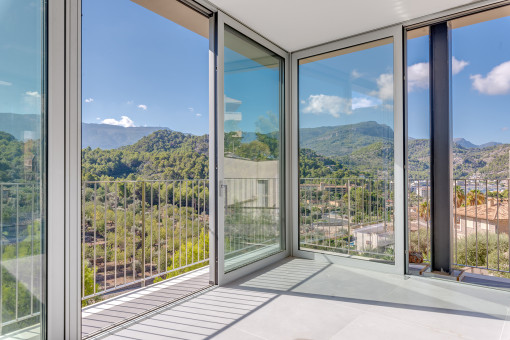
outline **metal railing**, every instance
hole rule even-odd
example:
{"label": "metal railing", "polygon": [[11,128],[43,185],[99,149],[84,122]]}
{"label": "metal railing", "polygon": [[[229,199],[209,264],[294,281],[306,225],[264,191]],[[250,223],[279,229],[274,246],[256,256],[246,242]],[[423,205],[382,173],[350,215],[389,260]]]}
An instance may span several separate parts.
{"label": "metal railing", "polygon": [[205,265],[209,259],[209,216],[208,191],[209,181],[205,179],[189,180],[141,181],[83,181],[82,198],[82,301],[89,300],[105,294],[114,293],[135,286],[144,286],[151,283],[157,278],[167,277]]}
{"label": "metal railing", "polygon": [[[451,245],[453,266],[459,268],[473,268],[480,274],[498,273],[497,275],[509,277],[510,269],[509,249],[510,239],[508,216],[510,205],[509,187],[510,179],[495,180],[477,179],[454,179],[451,184],[453,200],[452,238]],[[430,231],[432,226],[430,219],[430,181],[413,179],[408,182],[408,230],[410,251],[421,252],[426,263],[430,258]]]}
{"label": "metal railing", "polygon": [[393,183],[389,180],[357,178],[347,179],[319,178],[301,178],[300,183],[300,244],[302,248],[322,250],[362,256],[392,261],[394,257],[393,207]]}
{"label": "metal railing", "polygon": [[[281,250],[281,231],[282,225],[280,215],[280,183],[278,178],[229,178],[224,180],[225,190],[225,268],[229,271],[253,261],[270,255],[275,252]],[[251,253],[244,257],[246,253]]]}
{"label": "metal railing", "polygon": [[[101,296],[152,283],[157,278],[161,278],[206,265],[209,260],[209,183],[207,179],[190,180],[142,181],[83,181],[82,196],[82,301],[93,302]],[[225,178],[225,259],[235,259],[245,254],[277,244],[281,236],[279,184],[278,179]]]}
{"label": "metal railing", "polygon": [[0,261],[1,265],[0,282],[0,306],[2,306],[0,316],[0,335],[5,327],[18,327],[14,324],[23,323],[23,327],[32,324],[29,320],[40,316],[42,291],[42,257],[41,253],[43,240],[41,234],[40,187],[38,183],[0,183]]}
{"label": "metal railing", "polygon": [[408,219],[407,223],[409,242],[409,251],[420,254],[422,257],[423,262],[430,263],[430,238],[431,232],[430,209],[430,180],[426,179],[426,180],[419,179],[417,180],[409,180],[408,185]]}

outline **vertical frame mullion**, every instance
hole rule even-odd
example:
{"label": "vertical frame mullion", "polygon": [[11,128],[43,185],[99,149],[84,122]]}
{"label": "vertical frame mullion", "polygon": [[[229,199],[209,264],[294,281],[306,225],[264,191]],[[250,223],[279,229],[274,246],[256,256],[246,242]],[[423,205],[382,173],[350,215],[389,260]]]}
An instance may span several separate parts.
{"label": "vertical frame mullion", "polygon": [[452,155],[453,139],[451,99],[451,31],[449,22],[443,22],[430,26],[430,101],[431,178],[431,217],[432,221],[431,238],[431,271],[451,272],[451,253],[450,249],[451,233],[451,226],[453,215],[452,208],[453,196],[451,188],[452,170]]}

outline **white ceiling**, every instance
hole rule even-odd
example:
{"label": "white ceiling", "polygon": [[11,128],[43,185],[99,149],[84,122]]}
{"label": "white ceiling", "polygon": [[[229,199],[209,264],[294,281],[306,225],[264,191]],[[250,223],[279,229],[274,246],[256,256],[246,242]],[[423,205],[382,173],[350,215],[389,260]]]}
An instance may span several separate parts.
{"label": "white ceiling", "polygon": [[209,0],[214,5],[288,51],[293,51],[346,37],[439,12],[476,1],[470,0]]}

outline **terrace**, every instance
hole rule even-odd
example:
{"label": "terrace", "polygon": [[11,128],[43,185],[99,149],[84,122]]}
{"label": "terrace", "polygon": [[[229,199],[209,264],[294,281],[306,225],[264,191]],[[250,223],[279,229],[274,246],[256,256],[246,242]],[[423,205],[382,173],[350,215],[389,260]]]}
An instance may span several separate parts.
{"label": "terrace", "polygon": [[506,32],[510,31],[510,0],[464,0],[408,2],[386,0],[353,2],[190,0],[7,0],[0,10],[0,69],[0,339],[409,339],[510,339],[510,136],[507,110],[510,104],[510,46]]}
{"label": "terrace", "polygon": [[[185,298],[209,287],[209,239],[207,235],[209,216],[205,205],[208,180],[179,180],[175,181],[84,182],[83,256],[84,270],[95,274],[81,276],[88,281],[81,284],[84,290],[82,300],[86,306],[83,311],[82,336],[89,337],[132,321],[140,315],[177,303]],[[394,237],[392,220],[383,216],[390,216],[392,190],[383,186],[384,181],[359,178],[340,180],[324,178],[303,178],[301,186],[301,247],[316,252],[337,253],[391,263],[394,259]],[[487,199],[483,205],[471,206],[461,203],[455,216],[457,222],[451,231],[456,235],[451,244],[455,251],[455,278],[460,282],[476,283],[510,290],[510,272],[508,268],[508,231],[498,224],[488,229],[482,224],[488,216],[487,211],[495,211],[490,219],[505,221],[506,211]],[[247,257],[262,258],[275,251],[275,231],[267,221],[273,210],[259,205],[256,181],[245,179],[229,180],[229,210],[236,210],[235,218],[229,222],[226,260],[233,269]],[[410,249],[422,260],[411,265],[422,276],[430,273],[430,216],[422,211],[417,213],[427,200],[427,193],[413,194],[410,190],[408,227]],[[489,181],[473,180],[454,180],[457,188],[461,182],[465,189],[485,187],[490,188]],[[468,238],[464,232],[469,216],[461,213],[470,210],[479,211],[480,219],[468,226]],[[491,183],[500,193],[506,190],[508,184],[508,180]],[[264,195],[266,201],[275,201],[275,192]],[[241,220],[254,221],[241,227]],[[236,192],[242,193],[242,198],[236,201]],[[106,224],[106,249],[103,229]],[[420,185],[428,185],[427,181],[420,180]],[[508,200],[501,199],[502,204],[508,204]]]}

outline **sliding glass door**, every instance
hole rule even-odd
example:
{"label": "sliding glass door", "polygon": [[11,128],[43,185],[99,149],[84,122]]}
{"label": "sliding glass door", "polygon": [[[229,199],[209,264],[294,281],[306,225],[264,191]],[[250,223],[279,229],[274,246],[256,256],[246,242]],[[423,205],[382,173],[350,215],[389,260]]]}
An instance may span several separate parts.
{"label": "sliding glass door", "polygon": [[221,101],[218,128],[218,143],[219,185],[218,212],[221,243],[219,247],[223,253],[223,268],[219,269],[221,273],[229,273],[275,254],[281,253],[285,249],[283,216],[284,212],[283,168],[284,146],[283,119],[285,110],[284,83],[285,54],[280,51],[276,52],[254,36],[247,32],[241,32],[234,22],[221,20],[225,16],[220,15],[220,27],[223,45],[219,47],[220,62],[222,67],[223,94],[219,95]]}
{"label": "sliding glass door", "polygon": [[46,61],[46,1],[35,0],[25,1],[7,0],[0,3],[0,268],[0,335],[9,338],[26,338],[35,339],[44,338],[45,275],[46,209],[46,153],[46,88],[45,83]]}
{"label": "sliding glass door", "polygon": [[[438,272],[442,270],[456,276],[459,281],[502,287],[509,287],[510,269],[508,252],[510,239],[508,223],[510,175],[510,143],[508,109],[510,102],[510,45],[507,33],[510,29],[510,6],[503,6],[416,29],[407,32],[407,69],[408,189],[408,218],[407,225],[409,252],[408,273],[415,274],[426,271]],[[449,132],[441,131],[432,123],[442,118],[441,126],[449,126]],[[440,150],[449,150],[441,163],[436,158]],[[441,175],[447,179],[441,185],[433,185]],[[440,50],[444,49],[438,58],[432,58],[433,52]],[[449,72],[436,72],[441,66],[449,68]],[[437,114],[440,104],[446,106]],[[441,76],[428,78],[435,73]],[[447,202],[439,202],[446,197]]]}
{"label": "sliding glass door", "polygon": [[298,209],[296,213],[299,229],[295,238],[297,253],[309,257],[321,253],[341,262],[347,258],[369,261],[357,261],[361,265],[375,262],[393,265],[386,270],[400,270],[403,229],[401,217],[403,202],[401,197],[403,168],[402,163],[403,142],[400,137],[402,116],[399,54],[401,37],[398,28],[386,30],[296,53],[294,63],[298,71],[293,94],[298,122],[295,127],[298,143],[296,157],[298,168]]}

